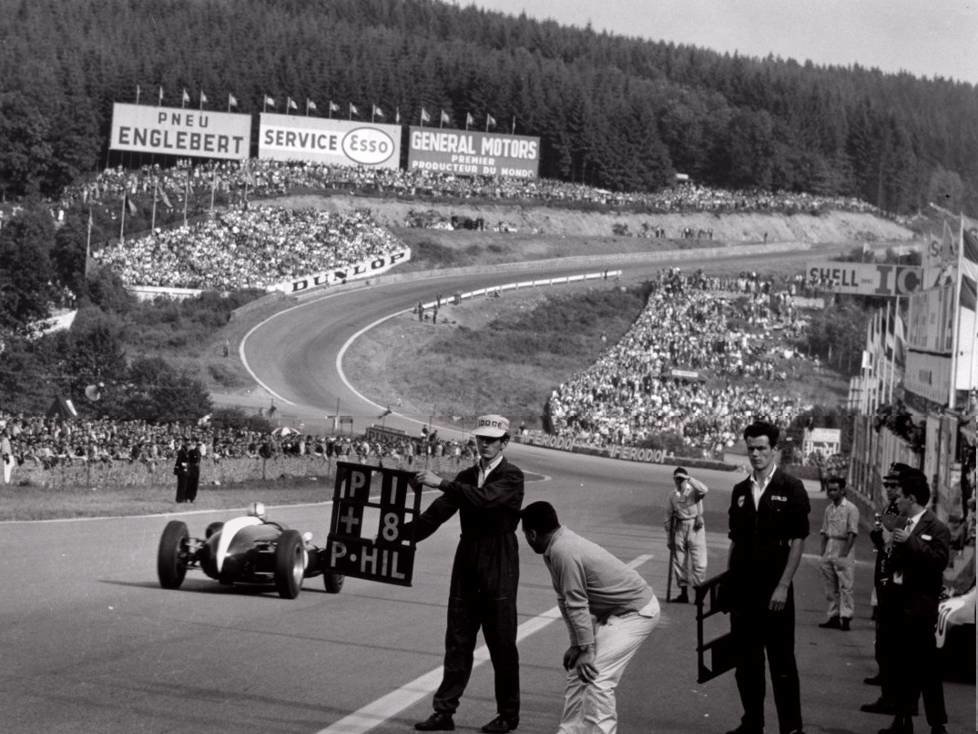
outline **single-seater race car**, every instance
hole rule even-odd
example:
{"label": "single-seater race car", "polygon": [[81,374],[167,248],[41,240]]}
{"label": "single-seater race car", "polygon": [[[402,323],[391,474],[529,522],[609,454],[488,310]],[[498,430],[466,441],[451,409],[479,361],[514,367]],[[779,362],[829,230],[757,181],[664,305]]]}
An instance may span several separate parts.
{"label": "single-seater race car", "polygon": [[188,569],[199,569],[222,584],[273,584],[282,598],[293,599],[299,595],[304,578],[322,575],[327,593],[340,593],[345,577],[329,569],[325,552],[311,543],[312,534],[301,535],[298,531],[267,519],[264,504],[256,501],[249,508],[247,515],[208,525],[203,539],[190,537],[185,521],[173,520],[166,525],[158,546],[157,569],[161,587],[168,589],[180,588]]}

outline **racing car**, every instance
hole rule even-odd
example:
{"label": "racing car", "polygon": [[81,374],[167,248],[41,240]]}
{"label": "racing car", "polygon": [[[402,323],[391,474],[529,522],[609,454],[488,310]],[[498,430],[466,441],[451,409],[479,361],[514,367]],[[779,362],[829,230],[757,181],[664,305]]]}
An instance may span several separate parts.
{"label": "racing car", "polygon": [[165,526],[158,547],[157,568],[160,585],[168,590],[180,588],[189,569],[198,569],[224,585],[243,584],[273,584],[281,598],[293,599],[299,595],[304,578],[322,575],[327,593],[340,593],[345,576],[328,569],[325,551],[312,544],[310,533],[302,534],[281,524],[267,519],[264,505],[259,501],[250,505],[246,515],[233,518],[225,522],[214,522],[208,525],[203,539],[190,537],[186,523],[174,519]]}
{"label": "racing car", "polygon": [[937,649],[946,672],[957,673],[973,679],[975,670],[976,588],[973,584],[968,592],[957,595],[949,595],[941,600],[938,607],[938,619],[935,632]]}

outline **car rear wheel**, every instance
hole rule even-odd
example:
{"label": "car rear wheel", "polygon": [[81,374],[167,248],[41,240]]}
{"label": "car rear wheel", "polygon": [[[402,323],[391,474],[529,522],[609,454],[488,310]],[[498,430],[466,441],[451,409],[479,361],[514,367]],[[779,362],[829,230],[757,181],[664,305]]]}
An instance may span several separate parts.
{"label": "car rear wheel", "polygon": [[176,589],[180,587],[185,577],[187,568],[187,542],[189,535],[186,523],[174,519],[167,524],[162,534],[158,548],[158,561],[157,565],[158,575],[161,587],[168,589]]}
{"label": "car rear wheel", "polygon": [[335,594],[340,592],[343,586],[345,578],[344,575],[329,571],[325,571],[323,575],[325,589],[327,593]]}
{"label": "car rear wheel", "polygon": [[305,568],[304,544],[300,532],[290,529],[282,532],[277,543],[275,561],[275,582],[278,593],[282,598],[293,599],[297,597],[301,589]]}

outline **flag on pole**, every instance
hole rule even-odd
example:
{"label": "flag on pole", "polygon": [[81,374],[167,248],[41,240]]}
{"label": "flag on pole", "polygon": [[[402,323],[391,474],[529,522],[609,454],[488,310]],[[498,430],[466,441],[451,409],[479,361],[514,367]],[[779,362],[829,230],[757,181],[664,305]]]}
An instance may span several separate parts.
{"label": "flag on pole", "polygon": [[162,105],[164,97],[164,93],[163,88],[162,86],[159,87],[158,98],[158,105]]}
{"label": "flag on pole", "polygon": [[516,119],[515,114],[512,119],[512,121],[511,134],[515,134],[516,126]]}
{"label": "flag on pole", "polygon": [[202,111],[204,105],[206,104],[208,100],[206,95],[202,89],[199,94],[199,107]]}
{"label": "flag on pole", "polygon": [[275,99],[267,95],[264,95],[263,106],[266,107],[272,107],[273,109],[276,107],[276,103]]}
{"label": "flag on pole", "polygon": [[421,108],[420,119],[422,126],[426,122],[430,122],[431,120],[430,116],[426,109],[422,106]]}
{"label": "flag on pole", "polygon": [[340,111],[340,105],[330,100],[329,103],[329,112],[331,113]]}
{"label": "flag on pole", "polygon": [[296,102],[289,96],[287,98],[287,102],[286,106],[287,110],[292,109],[298,110],[298,106]]}
{"label": "flag on pole", "polygon": [[468,130],[469,126],[474,124],[474,119],[472,115],[472,114],[467,112],[466,114],[465,129]]}
{"label": "flag on pole", "polygon": [[306,114],[308,115],[309,111],[317,111],[317,106],[315,102],[307,97],[306,102]]}
{"label": "flag on pole", "polygon": [[184,87],[182,90],[182,107],[186,106],[191,100],[190,95]]}
{"label": "flag on pole", "polygon": [[377,117],[384,118],[384,113],[380,107],[375,104],[372,107],[372,117]]}
{"label": "flag on pole", "polygon": [[495,128],[497,124],[495,118],[491,115],[487,113],[486,118],[486,132],[491,128],[489,127]]}
{"label": "flag on pole", "polygon": [[353,104],[349,102],[349,114],[352,119],[353,114],[354,115],[358,115],[359,117],[359,111],[357,107]]}
{"label": "flag on pole", "polygon": [[91,239],[93,227],[93,216],[92,209],[89,207],[87,227],[86,246],[86,251],[84,267],[84,275],[86,278],[89,276],[91,268],[91,262],[90,258],[91,254]]}
{"label": "flag on pole", "polygon": [[399,107],[395,107],[395,124],[400,124],[401,122],[401,118],[399,110]]}
{"label": "flag on pole", "polygon": [[229,93],[228,96],[228,108],[229,112],[232,107],[236,108],[238,107],[238,103],[237,99],[233,95]]}
{"label": "flag on pole", "polygon": [[136,87],[136,104],[139,104],[140,98],[141,89],[139,84],[137,84]]}
{"label": "flag on pole", "polygon": [[440,110],[440,126],[445,124],[449,124],[451,120],[449,115],[444,110]]}

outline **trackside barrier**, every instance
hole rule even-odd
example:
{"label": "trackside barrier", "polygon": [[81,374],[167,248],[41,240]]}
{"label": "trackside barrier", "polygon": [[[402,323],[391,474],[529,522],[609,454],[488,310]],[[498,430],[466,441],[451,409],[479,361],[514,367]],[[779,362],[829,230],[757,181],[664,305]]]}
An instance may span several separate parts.
{"label": "trackside barrier", "polygon": [[525,444],[575,453],[580,453],[614,459],[644,463],[665,464],[679,463],[698,468],[709,468],[723,470],[732,470],[738,468],[720,461],[715,461],[689,457],[680,457],[665,450],[614,444],[595,444],[579,442],[573,436],[557,436],[538,431],[528,431],[521,441]]}
{"label": "trackside barrier", "polygon": [[[450,299],[443,299],[444,303],[457,302],[462,300],[484,296],[499,295],[502,291],[517,290],[522,288],[541,287],[588,280],[617,278],[622,275],[623,270],[606,270],[602,271],[570,276],[562,276],[550,279],[514,282],[478,289],[457,294]],[[433,308],[437,302],[433,300],[421,304],[425,310]]]}

